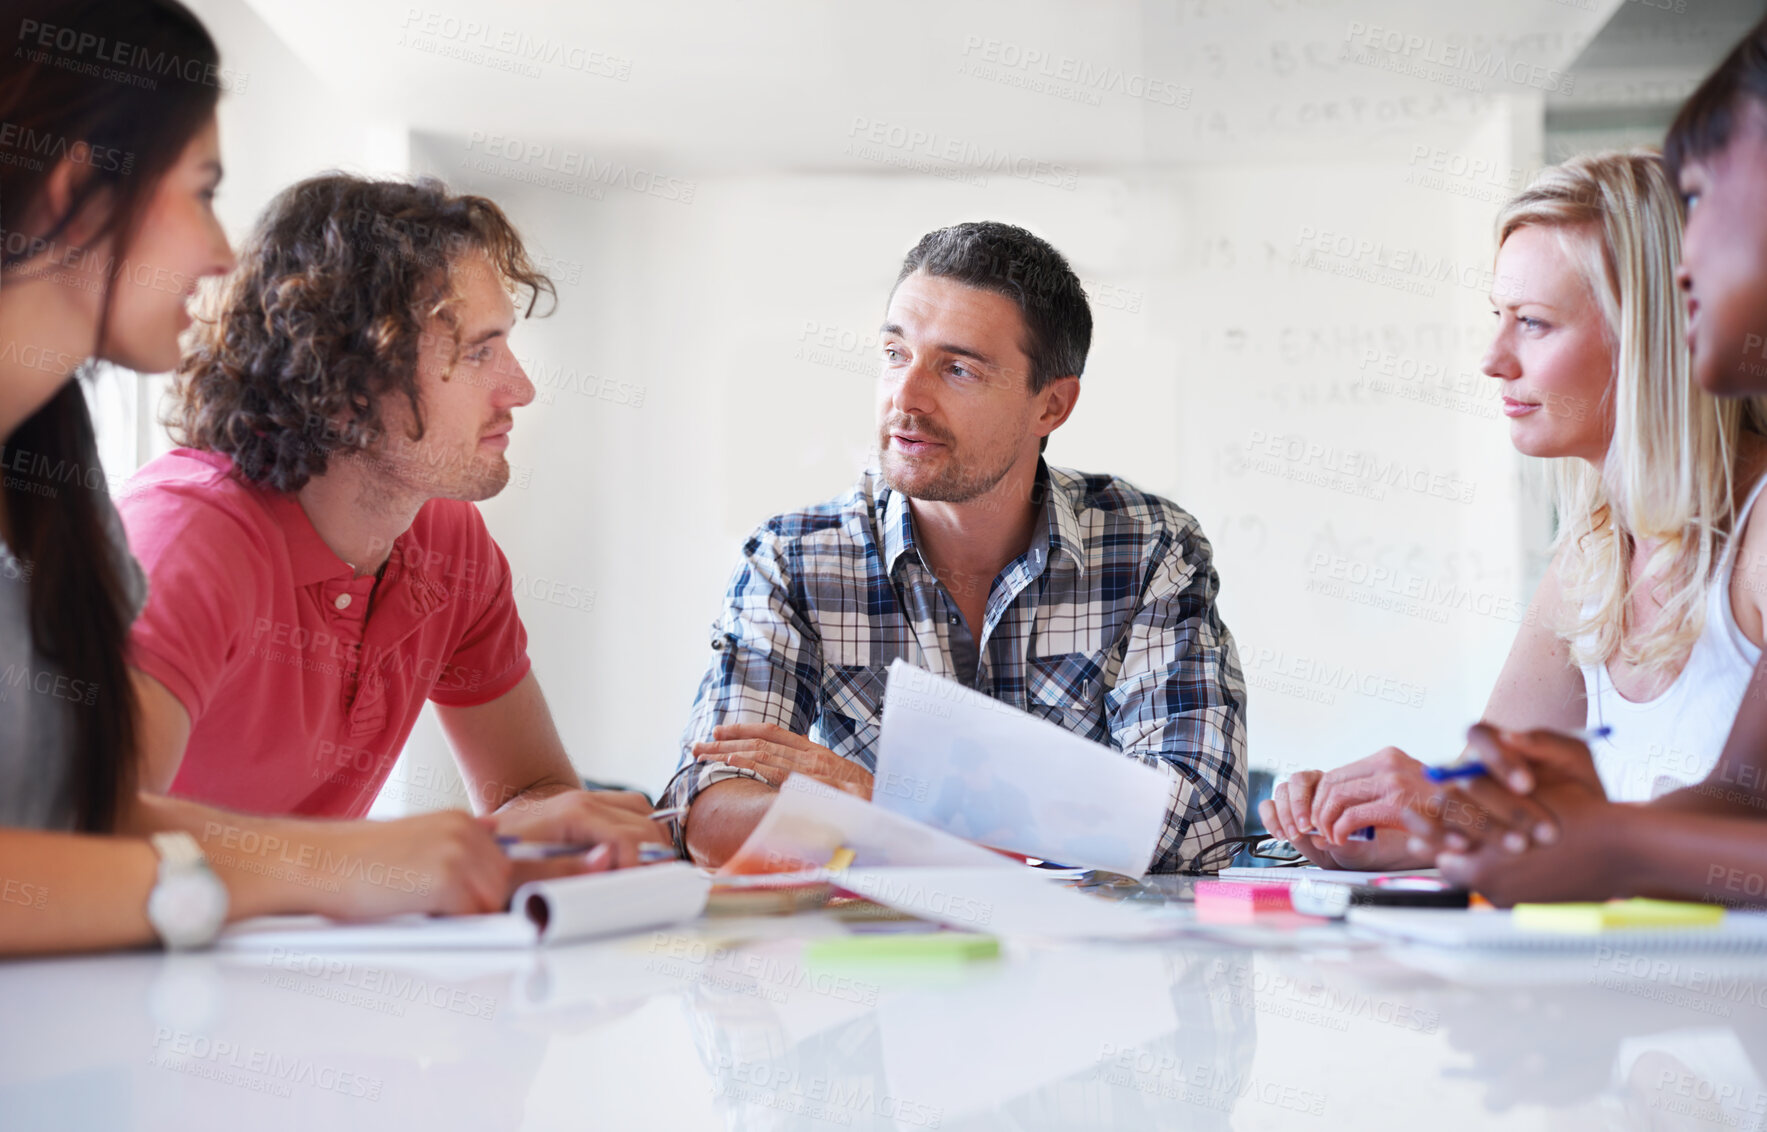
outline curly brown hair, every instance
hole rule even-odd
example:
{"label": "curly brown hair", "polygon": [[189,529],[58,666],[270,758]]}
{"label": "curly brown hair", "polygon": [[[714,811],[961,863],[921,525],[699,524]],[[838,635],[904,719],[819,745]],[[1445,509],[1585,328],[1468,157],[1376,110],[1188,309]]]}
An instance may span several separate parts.
{"label": "curly brown hair", "polygon": [[325,473],[331,455],[366,450],[382,436],[381,400],[390,393],[402,394],[412,409],[418,440],[423,429],[416,370],[426,324],[432,316],[451,324],[458,257],[482,251],[508,287],[528,291],[527,318],[543,293],[556,303],[555,285],[529,259],[521,238],[502,210],[486,197],[452,193],[440,180],[371,180],[333,172],[296,183],[272,201],[239,254],[239,266],[222,287],[217,316],[200,320],[175,379],[175,406],[167,423],[179,444],[227,454],[243,477],[285,492],[297,491],[311,478]]}

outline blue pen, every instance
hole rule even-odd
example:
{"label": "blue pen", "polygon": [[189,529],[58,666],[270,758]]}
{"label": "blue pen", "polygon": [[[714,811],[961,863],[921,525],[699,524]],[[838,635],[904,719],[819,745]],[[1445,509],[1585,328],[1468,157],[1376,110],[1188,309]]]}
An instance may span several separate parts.
{"label": "blue pen", "polygon": [[[1486,775],[1488,771],[1484,764],[1475,758],[1462,762],[1427,768],[1425,772],[1430,781],[1437,783]],[[1600,739],[1611,737],[1613,729],[1606,724],[1593,728],[1587,728],[1565,733],[1566,737],[1577,739],[1587,743]]]}
{"label": "blue pen", "polygon": [[[528,841],[512,835],[498,835],[495,840],[511,860],[542,860],[586,854],[596,847],[592,844],[559,843]],[[638,863],[649,864],[680,859],[673,845],[645,842],[638,845]]]}
{"label": "blue pen", "polygon": [[[1439,783],[1457,779],[1480,776],[1488,773],[1484,765],[1477,759],[1459,763],[1426,768],[1425,772],[1430,781]],[[1588,742],[1611,737],[1613,728],[1607,725],[1564,733],[1569,737]],[[1376,827],[1367,826],[1350,833],[1346,840],[1357,842],[1370,842],[1375,839]],[[1317,829],[1310,829],[1303,832],[1306,836],[1324,837]]]}
{"label": "blue pen", "polygon": [[495,840],[511,860],[539,860],[585,854],[595,847],[591,844],[581,844],[528,841],[513,835],[498,835]]}

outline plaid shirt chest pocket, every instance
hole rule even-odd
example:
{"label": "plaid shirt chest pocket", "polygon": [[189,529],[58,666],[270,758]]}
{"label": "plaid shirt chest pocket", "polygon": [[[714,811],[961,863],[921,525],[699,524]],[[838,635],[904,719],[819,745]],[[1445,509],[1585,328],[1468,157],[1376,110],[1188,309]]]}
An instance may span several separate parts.
{"label": "plaid shirt chest pocket", "polygon": [[1104,653],[1074,652],[1028,657],[1025,681],[1027,705],[1030,712],[1095,742],[1106,743],[1110,739],[1104,713]]}
{"label": "plaid shirt chest pocket", "polygon": [[870,767],[880,733],[888,666],[823,664],[821,708],[817,728],[822,734],[822,741],[838,754]]}

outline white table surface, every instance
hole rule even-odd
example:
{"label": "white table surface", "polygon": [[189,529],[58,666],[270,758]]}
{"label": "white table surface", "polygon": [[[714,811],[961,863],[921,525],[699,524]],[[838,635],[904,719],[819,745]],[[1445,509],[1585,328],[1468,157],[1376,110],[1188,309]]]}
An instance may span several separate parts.
{"label": "white table surface", "polygon": [[1688,955],[1652,960],[1620,955],[1472,959],[1388,949],[1333,930],[1239,946],[1183,940],[1137,945],[1008,944],[1001,960],[921,967],[805,965],[803,939],[843,928],[822,912],[787,919],[722,921],[544,952],[230,955],[145,953],[0,963],[0,1128],[13,1129],[630,1129],[1357,1129],[1732,1129],[1767,1126],[1767,960]]}

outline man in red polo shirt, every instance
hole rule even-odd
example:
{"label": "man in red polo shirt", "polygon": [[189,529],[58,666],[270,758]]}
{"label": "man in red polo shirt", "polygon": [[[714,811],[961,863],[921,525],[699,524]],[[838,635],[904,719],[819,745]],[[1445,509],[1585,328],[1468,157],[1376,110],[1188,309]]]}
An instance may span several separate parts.
{"label": "man in red polo shirt", "polygon": [[385,781],[426,699],[435,703],[475,809],[495,813],[499,833],[595,844],[605,864],[635,864],[642,842],[668,843],[640,795],[582,790],[531,669],[507,564],[474,505],[506,486],[512,413],[536,394],[508,344],[517,315],[511,292],[526,291],[527,313],[552,284],[529,263],[518,234],[490,200],[451,194],[436,181],[408,184],[329,175],[295,185],[272,202],[228,283],[216,322],[202,325],[178,375],[174,434],[185,446],[141,468],[118,503],[132,546],[151,580],[149,601],[132,634],[133,659],[143,691],[143,787],[248,813],[349,818],[364,816]]}

